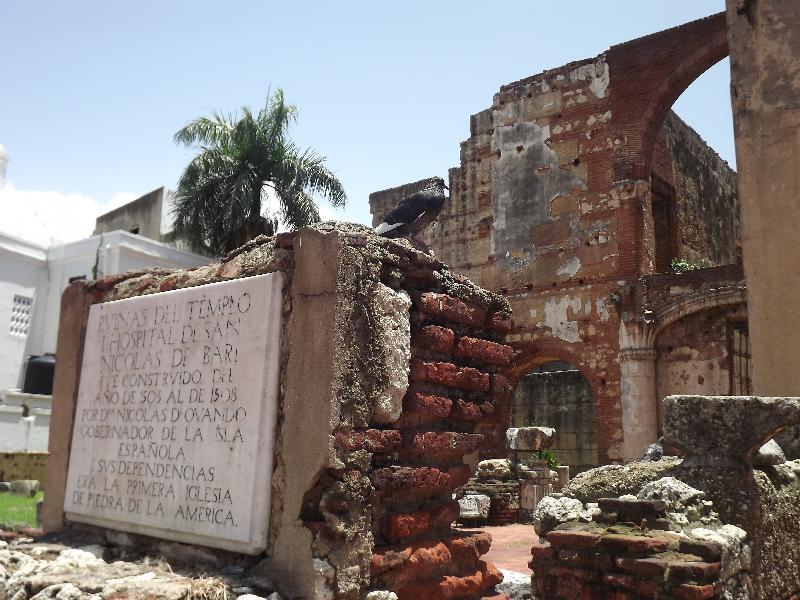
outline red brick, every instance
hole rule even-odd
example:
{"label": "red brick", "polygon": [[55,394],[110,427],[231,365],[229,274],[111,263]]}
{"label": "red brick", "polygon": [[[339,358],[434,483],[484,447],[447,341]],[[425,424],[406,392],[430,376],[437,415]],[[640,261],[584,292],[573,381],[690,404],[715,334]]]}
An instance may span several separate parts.
{"label": "red brick", "polygon": [[416,489],[420,488],[427,489],[446,489],[457,486],[451,486],[451,477],[449,473],[432,467],[387,467],[374,470],[370,476],[373,485],[380,490],[390,491]]}
{"label": "red brick", "polygon": [[447,320],[476,327],[483,325],[485,318],[485,311],[479,307],[472,306],[454,297],[444,294],[439,294],[431,292],[426,292],[414,299],[420,311],[427,314]]}
{"label": "red brick", "polygon": [[597,547],[598,543],[601,538],[601,534],[593,532],[572,530],[558,530],[547,533],[547,540],[552,544],[558,546],[564,546],[572,548],[585,549],[593,549]]}
{"label": "red brick", "polygon": [[450,417],[457,420],[479,421],[494,413],[494,406],[488,402],[480,404],[473,403],[462,399],[455,399]]}
{"label": "red brick", "polygon": [[423,508],[431,514],[431,522],[433,527],[449,527],[459,516],[460,512],[459,503],[455,500],[449,500],[444,502],[433,504],[426,504]]}
{"label": "red brick", "polygon": [[692,562],[677,561],[669,563],[670,577],[674,577],[682,579],[691,580],[709,581],[715,578],[719,573],[722,565],[718,562],[712,563],[696,561]]}
{"label": "red brick", "polygon": [[409,513],[392,515],[387,519],[386,532],[387,538],[393,541],[422,534],[428,531],[431,527],[431,515],[427,512],[415,512]]}
{"label": "red brick", "polygon": [[532,562],[543,561],[549,561],[555,559],[555,552],[550,543],[548,542],[544,542],[536,541],[531,548]]}
{"label": "red brick", "polygon": [[167,278],[162,281],[159,287],[159,291],[170,291],[176,289],[177,285],[177,278]]}
{"label": "red brick", "polygon": [[400,447],[402,439],[399,431],[395,430],[385,430],[371,429],[358,431],[346,428],[338,428],[334,435],[337,447],[349,451],[361,449],[365,449],[371,452],[380,453],[392,452]]}
{"label": "red brick", "polygon": [[657,592],[659,587],[659,582],[640,579],[632,576],[612,573],[606,573],[602,578],[604,583],[611,586],[620,587],[630,590],[638,594],[648,597],[654,597]]}
{"label": "red brick", "polygon": [[422,452],[430,452],[457,451],[461,453],[469,453],[475,451],[479,446],[483,438],[482,434],[461,433],[448,431],[428,431],[424,432],[414,431],[403,431],[402,436],[402,448]]}
{"label": "red brick", "polygon": [[402,441],[400,432],[396,430],[387,430],[367,429],[365,435],[364,448],[370,452],[379,453],[387,453],[396,450],[400,447]]}
{"label": "red brick", "polygon": [[139,292],[145,291],[149,288],[153,287],[157,284],[157,280],[151,277],[147,277],[141,281],[137,284],[136,289]]}
{"label": "red brick", "polygon": [[667,562],[663,560],[655,558],[636,559],[623,557],[614,559],[615,564],[621,569],[625,571],[642,577],[651,578],[662,580],[666,571],[667,566]]}
{"label": "red brick", "polygon": [[514,327],[513,319],[511,313],[505,312],[493,312],[488,316],[486,325],[490,329],[503,333],[510,333]]}
{"label": "red brick", "polygon": [[455,349],[455,354],[459,356],[470,358],[487,363],[502,366],[506,366],[510,364],[514,352],[511,347],[485,340],[469,337],[463,337],[458,339]]}
{"label": "red brick", "polygon": [[667,551],[668,542],[665,539],[640,536],[613,534],[607,534],[602,537],[600,541],[600,547],[602,551],[606,551],[616,555],[629,556],[643,556],[649,554]]}
{"label": "red brick", "polygon": [[680,540],[679,545],[679,551],[683,553],[697,555],[709,562],[715,562],[720,560],[722,550],[720,544],[708,541]]}
{"label": "red brick", "polygon": [[510,387],[508,381],[506,377],[500,374],[496,374],[492,376],[491,387],[491,391],[495,394],[502,394],[508,391]]}
{"label": "red brick", "polygon": [[412,391],[406,396],[404,409],[412,413],[440,417],[446,417],[450,414],[453,403],[449,398]]}
{"label": "red brick", "polygon": [[566,577],[573,578],[585,581],[591,581],[596,579],[597,574],[589,570],[584,569],[558,566],[548,568],[548,575],[556,577]]}
{"label": "red brick", "polygon": [[428,325],[416,330],[415,329],[412,339],[412,345],[418,347],[426,348],[435,352],[448,352],[452,349],[455,336],[453,330],[435,325]]}
{"label": "red brick", "polygon": [[706,600],[714,597],[714,585],[708,585],[700,586],[696,585],[684,584],[675,587],[671,589],[674,598],[678,600]]}
{"label": "red brick", "polygon": [[470,367],[459,367],[451,363],[437,362],[429,362],[413,359],[410,366],[411,370],[410,376],[412,380],[421,381],[426,381],[453,388],[480,391],[489,391],[489,374]]}

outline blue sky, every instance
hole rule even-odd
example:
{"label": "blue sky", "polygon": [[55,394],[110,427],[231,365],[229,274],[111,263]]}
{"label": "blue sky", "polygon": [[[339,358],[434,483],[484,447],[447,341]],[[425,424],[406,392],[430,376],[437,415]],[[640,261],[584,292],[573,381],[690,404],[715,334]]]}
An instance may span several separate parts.
{"label": "blue sky", "polygon": [[[558,3],[508,1],[498,5],[485,2],[206,2],[202,0],[132,2],[7,0],[3,5],[0,30],[3,57],[0,68],[0,140],[11,156],[5,193],[0,192],[3,214],[35,206],[37,223],[54,239],[84,237],[99,212],[164,184],[173,189],[192,152],[174,145],[171,135],[187,121],[215,110],[233,111],[242,105],[262,106],[269,88],[279,86],[300,111],[293,139],[328,157],[328,165],[342,179],[350,202],[337,218],[368,223],[368,193],[437,174],[446,177],[447,168],[458,165],[459,143],[468,137],[469,115],[489,106],[498,86],[570,61],[595,56],[615,44],[724,10],[724,0],[618,0],[602,3],[586,0]],[[732,164],[734,160],[727,60],[722,62],[689,87],[674,109]],[[33,224],[1,222],[0,229],[23,236]]]}

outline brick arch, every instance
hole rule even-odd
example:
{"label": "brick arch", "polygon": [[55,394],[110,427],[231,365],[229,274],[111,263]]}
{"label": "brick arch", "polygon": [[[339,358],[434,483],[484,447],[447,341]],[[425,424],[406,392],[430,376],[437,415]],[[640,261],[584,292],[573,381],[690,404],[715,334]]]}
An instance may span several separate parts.
{"label": "brick arch", "polygon": [[[588,384],[594,410],[595,423],[594,438],[597,444],[597,458],[600,465],[611,461],[608,453],[611,442],[607,429],[621,428],[621,423],[605,423],[603,416],[614,412],[614,407],[609,404],[609,397],[606,379],[614,377],[605,371],[594,369],[588,366],[586,358],[566,345],[555,341],[544,341],[511,343],[517,352],[515,361],[509,376],[509,382],[514,389],[534,368],[551,361],[565,361],[579,371]],[[501,419],[507,428],[511,423],[511,412],[514,396],[512,391],[501,411]]]}
{"label": "brick arch", "polygon": [[693,314],[707,310],[727,306],[746,305],[747,301],[745,285],[735,285],[705,290],[680,297],[676,300],[657,309],[654,316],[656,325],[653,334],[654,340],[671,325]]}
{"label": "brick arch", "polygon": [[652,149],[657,135],[668,112],[676,100],[699,76],[728,55],[727,25],[725,12],[714,15],[622,44],[611,47],[608,52],[611,86],[610,102],[613,119],[617,123],[616,138],[627,140],[615,152],[613,162],[613,181],[649,179]]}

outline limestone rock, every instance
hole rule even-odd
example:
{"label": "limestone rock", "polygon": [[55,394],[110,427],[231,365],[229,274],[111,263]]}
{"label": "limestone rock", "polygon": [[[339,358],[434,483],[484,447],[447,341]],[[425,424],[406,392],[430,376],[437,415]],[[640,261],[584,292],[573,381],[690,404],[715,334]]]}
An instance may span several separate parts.
{"label": "limestone rock", "polygon": [[366,600],[397,600],[398,598],[397,594],[393,592],[389,591],[374,591],[367,594]]}
{"label": "limestone rock", "polygon": [[39,480],[18,480],[10,482],[10,492],[14,495],[28,497],[34,497],[39,490],[40,486]]}
{"label": "limestone rock", "polygon": [[497,592],[507,594],[510,600],[530,600],[532,597],[531,578],[530,574],[525,574],[514,571],[500,569],[503,576],[503,581],[495,587]]}
{"label": "limestone rock", "polygon": [[381,341],[383,353],[386,359],[387,378],[386,387],[378,393],[374,403],[372,420],[377,423],[392,424],[400,417],[403,401],[408,385],[411,338],[410,316],[411,300],[405,291],[398,292],[382,284],[378,284],[374,300],[374,309],[377,316],[375,339]]}
{"label": "limestone rock", "polygon": [[645,484],[640,491],[637,497],[641,500],[664,500],[667,504],[667,510],[673,512],[681,512],[686,510],[686,508],[696,504],[705,498],[705,493],[690,486],[672,477],[664,477],[656,481]]}
{"label": "limestone rock", "polygon": [[765,443],[759,450],[753,459],[752,465],[756,466],[769,466],[782,464],[786,462],[786,456],[778,443],[773,439]]}
{"label": "limestone rock", "polygon": [[472,494],[468,493],[458,500],[460,511],[460,519],[472,520],[487,519],[488,517],[491,504],[491,500],[489,496],[481,494]]}
{"label": "limestone rock", "polygon": [[489,459],[478,462],[476,476],[480,479],[505,481],[509,479],[512,473],[511,468],[511,461],[507,459]]}
{"label": "limestone rock", "polygon": [[719,578],[724,580],[738,572],[750,568],[752,556],[750,545],[746,543],[747,533],[737,526],[726,524],[714,529],[700,528],[692,529],[690,533],[692,538],[706,542],[714,542],[720,545],[722,558],[721,563],[722,570]]}
{"label": "limestone rock", "polygon": [[551,496],[546,496],[538,504],[533,514],[534,528],[538,535],[542,537],[548,532],[553,530],[559,525],[571,521],[575,521],[579,519],[584,511],[584,507],[583,503],[576,499],[564,496],[559,498],[555,498]]}
{"label": "limestone rock", "polygon": [[691,464],[713,466],[729,465],[733,463],[751,463],[760,449],[764,441],[788,425],[800,422],[800,399],[784,397],[726,396],[668,396],[664,402],[664,442],[666,446],[679,450]]}
{"label": "limestone rock", "polygon": [[523,427],[519,428],[509,428],[506,432],[506,447],[508,450],[529,451],[536,451],[548,448],[553,444],[555,435],[555,429],[544,427]]}

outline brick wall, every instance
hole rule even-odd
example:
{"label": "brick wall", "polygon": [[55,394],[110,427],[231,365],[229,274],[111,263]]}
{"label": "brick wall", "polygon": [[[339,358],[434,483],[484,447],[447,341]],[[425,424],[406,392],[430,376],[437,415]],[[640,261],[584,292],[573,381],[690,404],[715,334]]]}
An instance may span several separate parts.
{"label": "brick wall", "polygon": [[[724,15],[719,14],[613,47],[595,58],[578,61],[502,86],[488,108],[470,117],[470,137],[461,144],[460,166],[450,170],[450,196],[435,226],[424,233],[438,258],[482,286],[505,295],[513,306],[517,325],[508,340],[520,353],[518,366],[533,367],[553,359],[569,360],[586,378],[592,390],[597,426],[598,462],[607,463],[622,459],[621,380],[618,360],[623,304],[635,320],[643,309],[629,293],[641,276],[655,272],[657,244],[663,271],[675,255],[695,261],[706,257],[712,265],[735,262],[738,228],[733,172],[691,129],[669,113],[672,103],[695,78],[728,53]],[[658,192],[671,193],[673,205],[672,222],[665,225]],[[402,187],[375,194],[383,200],[402,197]],[[663,189],[651,190],[651,172]],[[515,382],[525,374],[517,368]]]}

